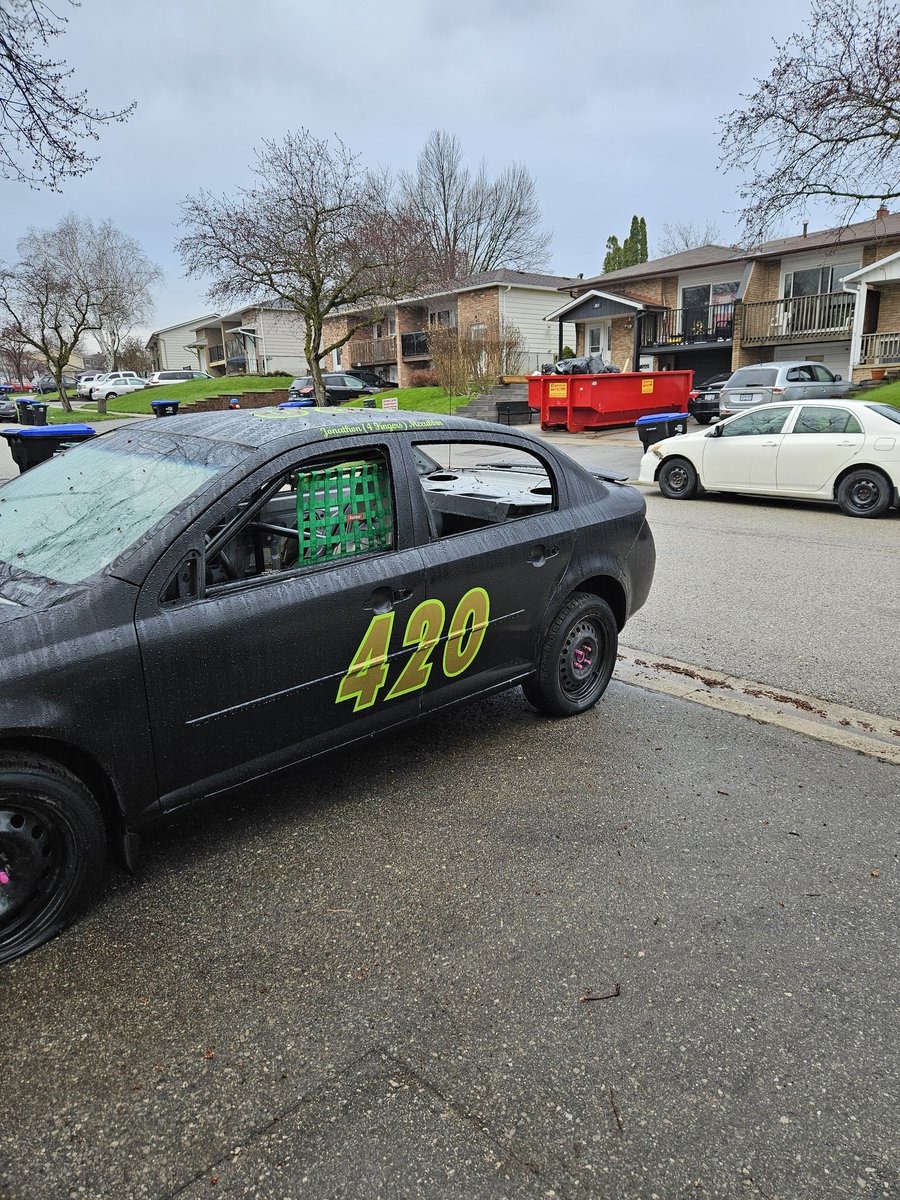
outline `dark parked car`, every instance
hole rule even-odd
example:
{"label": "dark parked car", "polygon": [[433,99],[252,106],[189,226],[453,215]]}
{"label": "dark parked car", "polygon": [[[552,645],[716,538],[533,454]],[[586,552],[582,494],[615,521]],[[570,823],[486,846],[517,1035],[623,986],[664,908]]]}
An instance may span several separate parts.
{"label": "dark parked car", "polygon": [[432,414],[304,408],[204,414],[143,423],[92,439],[0,488],[0,614],[4,680],[0,694],[0,962],[45,942],[74,917],[102,875],[109,843],[134,867],[141,830],[203,797],[216,796],[328,749],[352,744],[476,696],[520,685],[531,704],[558,717],[584,712],[602,696],[616,664],[618,632],[647,598],[656,558],[642,495],[613,476],[588,472],[557,449],[514,429]]}
{"label": "dark parked car", "polygon": [[[44,375],[32,384],[32,393],[36,393],[43,394],[56,391],[57,387],[56,382],[53,377],[49,375]],[[63,384],[67,390],[76,388],[78,381],[73,377],[63,374]]]}
{"label": "dark parked car", "polygon": [[689,394],[688,403],[688,412],[697,420],[698,424],[705,425],[709,424],[712,419],[719,416],[719,394],[731,375],[731,371],[710,377],[703,383],[694,387]]}
{"label": "dark parked car", "polygon": [[0,421],[17,421],[18,417],[18,412],[15,401],[8,395],[0,395]]}
{"label": "dark parked car", "polygon": [[[326,393],[326,401],[328,405],[338,405],[358,397],[377,393],[380,389],[376,386],[371,386],[355,376],[330,373],[322,375]],[[314,387],[312,375],[294,379],[289,389],[289,399],[293,400],[314,398]]]}
{"label": "dark parked car", "polygon": [[354,368],[352,370],[352,376],[360,380],[371,387],[382,389],[389,389],[398,387],[397,383],[382,375],[377,371],[367,368]]}

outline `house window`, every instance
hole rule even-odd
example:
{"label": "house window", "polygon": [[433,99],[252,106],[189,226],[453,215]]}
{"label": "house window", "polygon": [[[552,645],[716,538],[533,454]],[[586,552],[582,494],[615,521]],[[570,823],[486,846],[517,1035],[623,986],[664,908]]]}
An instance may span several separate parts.
{"label": "house window", "polygon": [[429,312],[429,326],[448,327],[451,325],[451,314],[449,310],[434,310]]}
{"label": "house window", "polygon": [[688,339],[701,340],[713,340],[732,337],[733,327],[733,310],[735,297],[739,287],[739,281],[699,285],[682,288],[682,335]]}
{"label": "house window", "polygon": [[389,337],[392,337],[396,335],[396,319],[393,317],[387,317],[387,332]]}

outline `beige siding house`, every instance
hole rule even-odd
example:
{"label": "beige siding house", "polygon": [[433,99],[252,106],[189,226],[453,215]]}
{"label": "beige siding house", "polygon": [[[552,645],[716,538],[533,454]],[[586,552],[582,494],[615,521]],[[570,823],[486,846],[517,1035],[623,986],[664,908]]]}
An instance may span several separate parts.
{"label": "beige siding house", "polygon": [[146,342],[146,347],[152,354],[155,370],[172,369],[193,369],[208,370],[196,346],[196,328],[218,318],[218,314],[207,315],[153,332]]}
{"label": "beige siding house", "polygon": [[194,324],[191,344],[201,363],[201,368],[215,376],[238,373],[303,375],[308,370],[304,352],[304,324],[296,313],[290,310],[261,306],[246,306],[223,316],[218,314]]}

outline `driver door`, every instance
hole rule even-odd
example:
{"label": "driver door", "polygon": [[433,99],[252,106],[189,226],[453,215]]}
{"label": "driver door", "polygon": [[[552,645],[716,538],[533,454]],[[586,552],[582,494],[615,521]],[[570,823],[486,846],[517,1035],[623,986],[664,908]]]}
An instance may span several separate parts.
{"label": "driver door", "polygon": [[170,808],[201,794],[211,794],[418,714],[418,696],[401,697],[387,707],[376,702],[367,684],[386,666],[371,656],[361,676],[349,674],[374,618],[408,610],[425,598],[421,553],[412,546],[408,492],[402,472],[398,488],[389,447],[356,444],[336,452],[279,459],[215,506],[199,527],[179,540],[147,580],[139,598],[136,623],[144,669],[161,803]]}

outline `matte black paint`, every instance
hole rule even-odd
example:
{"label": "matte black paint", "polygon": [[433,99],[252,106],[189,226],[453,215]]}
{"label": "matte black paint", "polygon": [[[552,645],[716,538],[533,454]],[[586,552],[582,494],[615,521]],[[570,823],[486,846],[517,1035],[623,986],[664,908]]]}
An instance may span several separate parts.
{"label": "matte black paint", "polygon": [[[642,497],[635,489],[597,479],[564,455],[526,433],[459,418],[404,412],[294,410],[288,418],[269,418],[236,412],[180,417],[102,436],[170,454],[173,440],[189,439],[219,461],[234,462],[205,492],[173,510],[146,536],[85,585],[45,587],[29,607],[5,602],[0,574],[0,747],[27,744],[63,758],[70,749],[97,766],[110,784],[126,830],[139,831],[161,813],[418,717],[420,713],[515,684],[531,673],[546,629],[566,597],[581,586],[607,596],[621,625],[645,602],[656,557]],[[395,488],[397,540],[394,550],[242,583],[220,593],[162,605],[160,595],[180,562],[204,552],[204,530],[270,476],[304,456],[374,445],[388,454]],[[435,671],[425,689],[358,713],[334,702],[335,688],[371,618],[373,599],[388,595],[401,617],[427,596],[442,599],[449,614],[465,590],[484,585],[492,596],[490,632],[471,671],[450,680]],[[452,438],[525,449],[542,459],[558,482],[557,510],[433,541],[411,447]]]}

